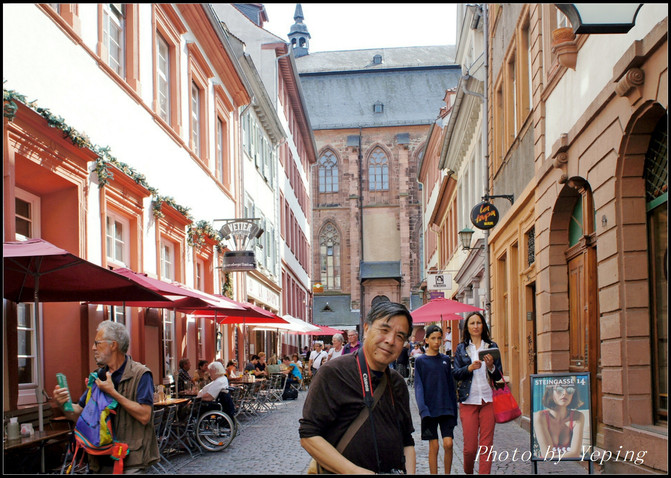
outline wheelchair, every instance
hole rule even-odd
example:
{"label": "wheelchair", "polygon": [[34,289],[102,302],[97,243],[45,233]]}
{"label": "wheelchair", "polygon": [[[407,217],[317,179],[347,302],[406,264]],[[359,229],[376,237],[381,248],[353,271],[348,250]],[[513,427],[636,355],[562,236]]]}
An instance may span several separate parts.
{"label": "wheelchair", "polygon": [[235,419],[235,408],[230,393],[230,386],[228,392],[224,390],[220,392],[216,400],[212,402],[201,402],[201,406],[200,413],[195,426],[195,436],[196,440],[201,447],[207,451],[212,452],[220,451],[228,447],[235,437],[237,433],[237,422]]}

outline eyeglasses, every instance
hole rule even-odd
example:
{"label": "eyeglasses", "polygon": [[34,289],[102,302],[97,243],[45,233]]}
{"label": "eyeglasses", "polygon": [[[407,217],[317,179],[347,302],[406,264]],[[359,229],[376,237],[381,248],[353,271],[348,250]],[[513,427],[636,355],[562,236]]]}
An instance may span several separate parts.
{"label": "eyeglasses", "polygon": [[564,392],[570,395],[574,394],[575,392],[575,388],[573,387],[567,387],[557,386],[554,390],[561,394],[561,393],[565,393]]}
{"label": "eyeglasses", "polygon": [[115,342],[112,340],[105,339],[101,340],[96,340],[95,339],[94,344],[97,348],[101,343],[105,342],[110,343]]}
{"label": "eyeglasses", "polygon": [[[372,328],[374,329],[381,333],[385,335],[389,333],[392,330],[391,327],[385,324],[381,324],[383,325],[376,325]],[[403,343],[407,340],[409,336],[406,334],[402,332],[397,332],[395,336],[395,340],[399,342]]]}

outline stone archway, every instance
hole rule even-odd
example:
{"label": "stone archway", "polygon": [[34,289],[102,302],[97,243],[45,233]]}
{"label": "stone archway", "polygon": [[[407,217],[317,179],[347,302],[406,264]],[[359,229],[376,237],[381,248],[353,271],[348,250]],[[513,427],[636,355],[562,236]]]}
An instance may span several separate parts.
{"label": "stone archway", "polygon": [[646,198],[646,187],[645,174],[646,158],[651,148],[651,139],[656,128],[669,112],[657,102],[648,102],[640,107],[631,117],[622,140],[616,173],[617,184],[616,195],[618,199],[616,208],[618,236],[618,249],[626,266],[620,269],[621,320],[619,329],[625,349],[632,352],[625,354],[620,373],[644,378],[647,386],[634,389],[630,387],[624,392],[624,400],[629,403],[628,424],[653,425],[660,412],[657,396],[660,386],[666,383],[657,372],[660,368],[668,366],[655,352],[659,321],[668,325],[668,314],[666,310],[656,310],[655,294],[657,283],[654,270],[655,248],[651,243],[649,202]]}

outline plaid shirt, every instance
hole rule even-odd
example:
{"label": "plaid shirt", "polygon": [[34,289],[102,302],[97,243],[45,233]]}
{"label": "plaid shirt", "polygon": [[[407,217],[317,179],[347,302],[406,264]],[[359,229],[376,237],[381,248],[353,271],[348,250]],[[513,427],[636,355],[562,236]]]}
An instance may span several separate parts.
{"label": "plaid shirt", "polygon": [[179,370],[178,380],[179,382],[178,384],[179,390],[183,390],[187,388],[188,386],[192,381],[192,379],[188,372],[188,371],[185,370],[181,368]]}

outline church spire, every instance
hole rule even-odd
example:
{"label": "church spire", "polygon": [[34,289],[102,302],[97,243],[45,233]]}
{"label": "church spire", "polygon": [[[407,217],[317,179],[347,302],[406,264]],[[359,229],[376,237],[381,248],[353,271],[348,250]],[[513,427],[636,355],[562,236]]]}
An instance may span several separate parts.
{"label": "church spire", "polygon": [[309,40],[311,37],[306,27],[303,23],[304,18],[301,4],[300,3],[296,5],[294,17],[295,23],[291,27],[288,37],[296,58],[298,58],[309,54]]}

